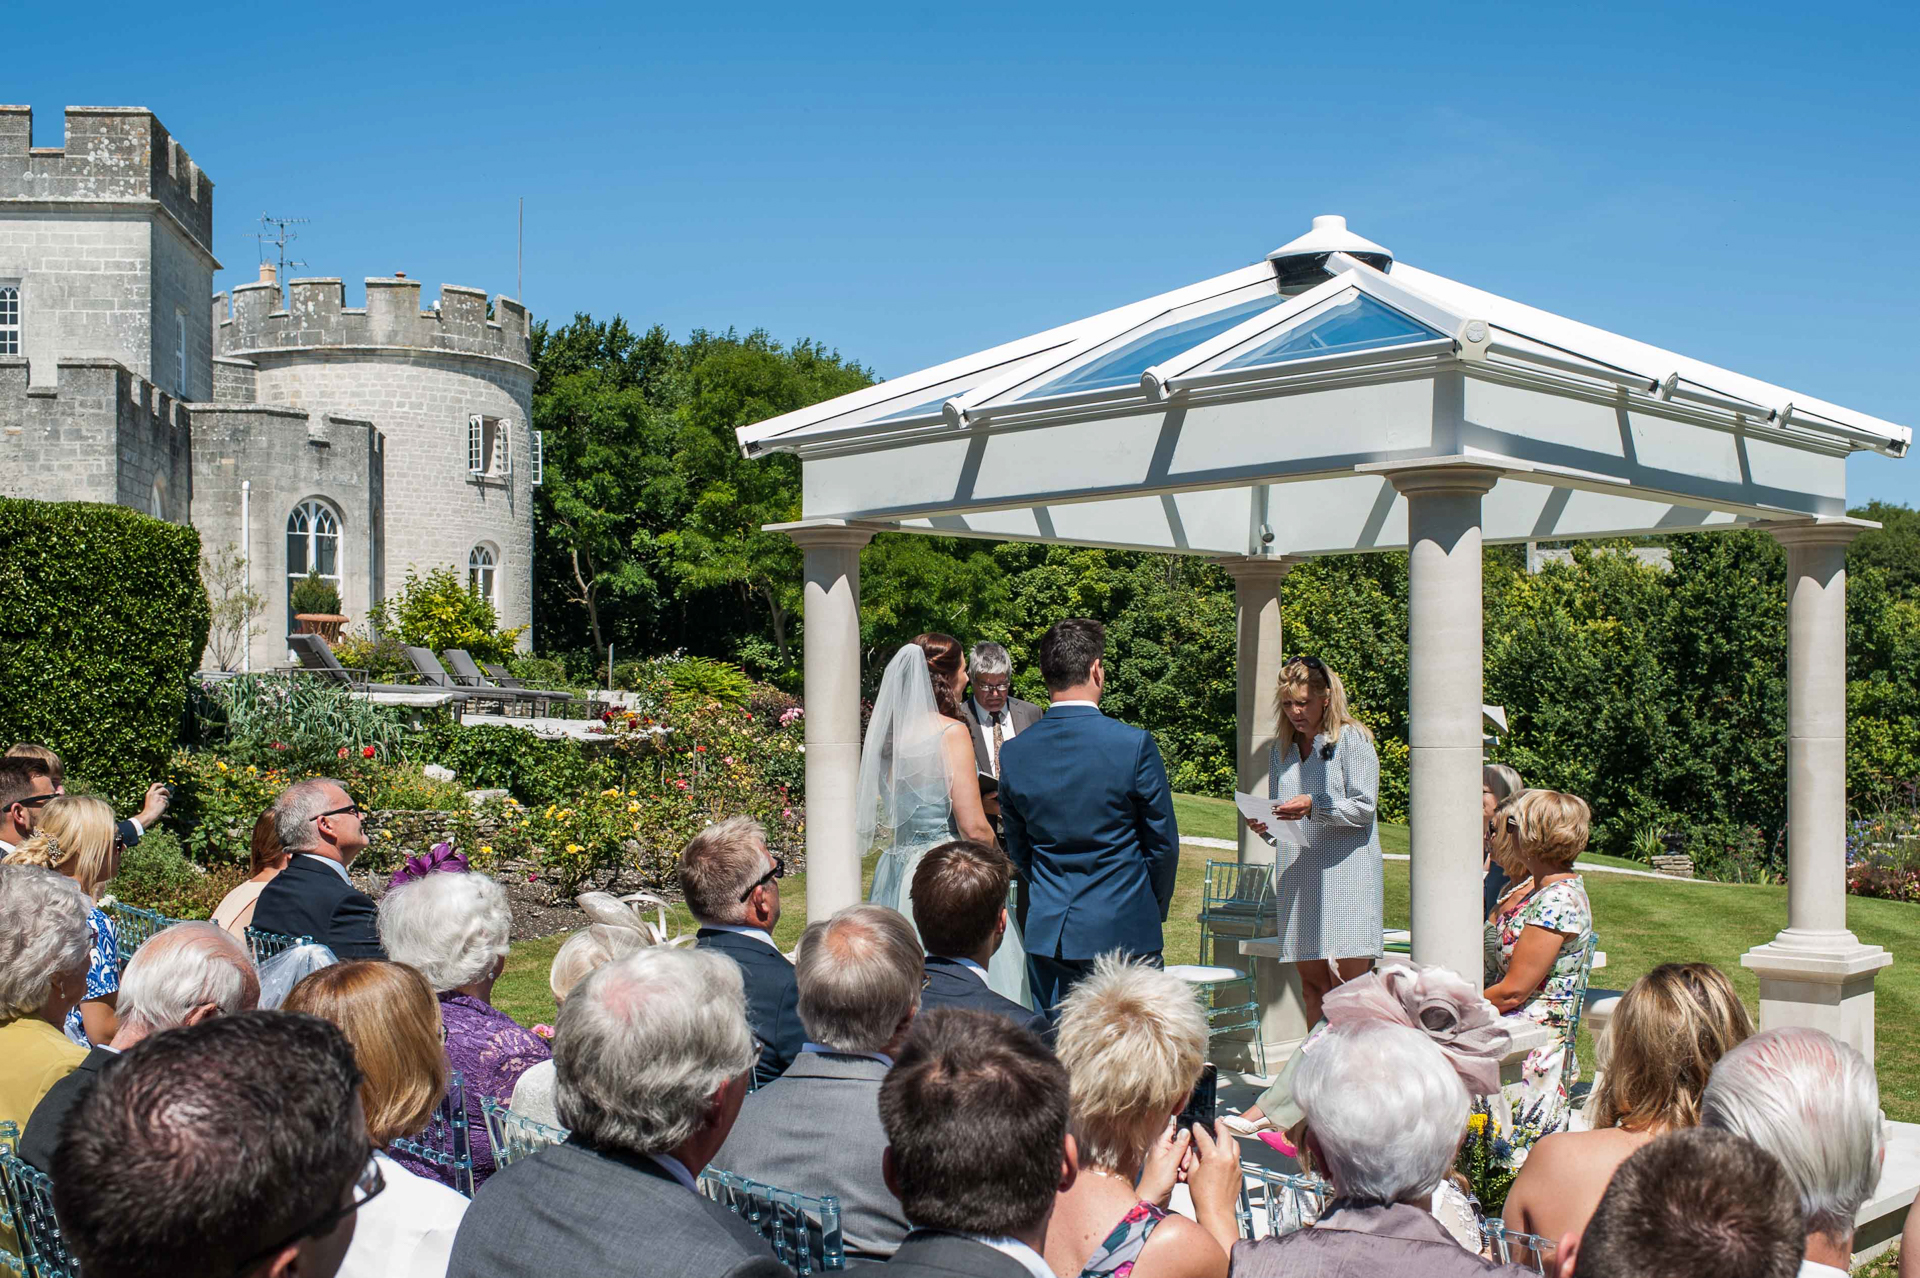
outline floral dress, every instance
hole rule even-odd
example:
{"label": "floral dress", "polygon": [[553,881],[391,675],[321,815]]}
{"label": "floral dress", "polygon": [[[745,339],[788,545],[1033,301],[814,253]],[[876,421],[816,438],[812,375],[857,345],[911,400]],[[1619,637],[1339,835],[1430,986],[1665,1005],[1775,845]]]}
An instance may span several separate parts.
{"label": "floral dress", "polygon": [[[111,920],[98,907],[89,904],[90,949],[83,1003],[116,994],[120,984],[120,969],[116,928]],[[77,1005],[69,1011],[63,1026],[64,1032],[69,1040],[83,1047],[93,1046],[86,1034],[80,1009]]]}
{"label": "floral dress", "polygon": [[1523,1164],[1525,1151],[1534,1141],[1565,1126],[1570,1092],[1579,1077],[1576,1057],[1567,1050],[1576,1027],[1583,968],[1593,927],[1592,911],[1581,877],[1574,876],[1529,893],[1524,887],[1500,903],[1486,929],[1486,976],[1489,986],[1504,977],[1522,932],[1530,925],[1565,935],[1561,949],[1537,993],[1511,1014],[1536,1021],[1554,1031],[1553,1038],[1527,1055],[1519,1082],[1505,1086],[1493,1111],[1514,1167]]}
{"label": "floral dress", "polygon": [[1152,1203],[1140,1201],[1128,1212],[1089,1258],[1079,1278],[1129,1278],[1151,1234],[1160,1221],[1167,1217],[1168,1212]]}

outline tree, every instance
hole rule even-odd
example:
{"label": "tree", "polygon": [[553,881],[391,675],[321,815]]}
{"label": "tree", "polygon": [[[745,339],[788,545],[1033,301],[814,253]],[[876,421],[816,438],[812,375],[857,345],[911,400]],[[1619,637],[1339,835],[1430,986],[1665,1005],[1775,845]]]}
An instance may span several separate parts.
{"label": "tree", "polygon": [[229,545],[224,551],[204,553],[201,563],[201,573],[210,604],[210,624],[206,651],[221,671],[234,671],[243,664],[251,641],[254,620],[265,607],[263,596],[247,588],[247,557],[237,546]]}

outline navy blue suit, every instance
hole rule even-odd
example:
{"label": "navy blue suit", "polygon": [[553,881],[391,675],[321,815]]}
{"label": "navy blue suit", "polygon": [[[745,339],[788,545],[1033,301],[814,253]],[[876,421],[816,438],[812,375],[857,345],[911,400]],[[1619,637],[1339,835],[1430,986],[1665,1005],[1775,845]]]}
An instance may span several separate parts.
{"label": "navy blue suit", "polygon": [[294,854],[286,867],[263,887],[256,904],[251,926],[257,930],[289,936],[306,936],[331,949],[339,959],[386,959],[377,934],[377,908],[373,899],[344,880],[331,864],[310,855]]}
{"label": "navy blue suit", "polygon": [[921,1013],[943,1007],[954,1007],[1003,1015],[1045,1039],[1050,1033],[1049,1021],[1043,1013],[1033,1011],[991,990],[983,979],[956,959],[928,955],[925,959],[925,977],[921,1001]]}
{"label": "navy blue suit", "polygon": [[808,1040],[797,1013],[798,991],[794,965],[772,947],[752,936],[704,927],[696,932],[696,948],[709,949],[728,955],[742,969],[750,1024],[762,1050],[755,1071],[755,1087],[762,1086],[784,1074]]}
{"label": "navy blue suit", "polygon": [[[1139,956],[1158,955],[1177,874],[1179,841],[1170,788],[1157,746],[1148,732],[1107,717],[1092,706],[1057,706],[1003,746],[1000,790],[1006,851],[1030,886],[1024,940],[1041,987],[1035,994],[1045,1008],[1099,955],[1116,950]],[[1064,959],[1066,971],[1052,971]]]}

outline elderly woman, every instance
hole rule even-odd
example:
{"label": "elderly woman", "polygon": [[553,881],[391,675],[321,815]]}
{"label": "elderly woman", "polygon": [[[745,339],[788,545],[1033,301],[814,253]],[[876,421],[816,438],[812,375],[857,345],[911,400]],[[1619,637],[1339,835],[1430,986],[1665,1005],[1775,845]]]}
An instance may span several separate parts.
{"label": "elderly woman", "polygon": [[309,1013],[336,1024],[351,1043],[362,1077],[360,1095],[369,1135],[385,1180],[386,1190],[360,1207],[350,1248],[338,1272],[341,1278],[425,1278],[446,1273],[455,1236],[469,1202],[463,1195],[436,1181],[415,1174],[383,1152],[396,1137],[418,1135],[431,1119],[447,1088],[449,1069],[442,1047],[442,1021],[434,993],[418,972],[399,963],[358,959],[323,969],[305,977],[286,999],[284,1010]]}
{"label": "elderly woman", "polygon": [[1305,1140],[1315,1165],[1332,1185],[1334,1197],[1314,1227],[1233,1247],[1233,1278],[1289,1278],[1297,1274],[1402,1274],[1433,1278],[1524,1274],[1532,1271],[1495,1264],[1460,1246],[1429,1211],[1429,1201],[1449,1171],[1466,1132],[1470,1104],[1467,1087],[1439,1046],[1418,1030],[1377,1019],[1335,1025],[1320,1037],[1295,1076],[1296,1094],[1309,1117]]}
{"label": "elderly woman", "polygon": [[[463,1078],[476,1185],[491,1175],[496,1165],[479,1105],[481,1097],[508,1098],[522,1075],[535,1064],[551,1059],[549,1045],[490,1004],[492,987],[505,967],[512,917],[504,888],[487,875],[458,868],[441,868],[391,886],[378,905],[378,937],[389,958],[417,969],[437,994],[445,1027],[448,1059]],[[452,1171],[402,1159],[414,1172],[452,1184]]]}
{"label": "elderly woman", "polygon": [[1622,998],[1607,1034],[1608,1054],[1605,1072],[1586,1109],[1594,1130],[1548,1135],[1533,1147],[1505,1203],[1507,1226],[1553,1239],[1583,1231],[1617,1167],[1636,1150],[1666,1132],[1699,1124],[1702,1097],[1716,1061],[1753,1034],[1752,1022],[1725,974],[1708,963],[1662,964],[1634,983]]}
{"label": "elderly woman", "polygon": [[88,1053],[68,1040],[59,1028],[85,992],[88,955],[87,899],[71,880],[40,867],[0,863],[0,1122],[12,1122],[22,1127],[49,1088],[77,1067]]}
{"label": "elderly woman", "polygon": [[[643,893],[620,899],[601,891],[578,895],[576,902],[594,923],[568,937],[551,961],[549,981],[558,1012],[575,986],[590,973],[607,964],[652,945],[677,943],[669,940],[664,901]],[[522,1115],[550,1126],[559,1126],[555,1096],[555,1064],[550,1060],[533,1065],[522,1075],[512,1091],[511,1108]],[[636,906],[643,902],[656,906],[656,920],[647,920]]]}
{"label": "elderly woman", "polygon": [[48,802],[35,833],[5,857],[7,863],[43,866],[73,880],[87,897],[90,940],[88,968],[83,1000],[67,1014],[64,1029],[69,1039],[82,1047],[109,1043],[117,1029],[116,1006],[120,974],[117,931],[109,918],[94,903],[103,888],[118,872],[122,849],[111,807],[99,798],[63,795]]}
{"label": "elderly woman", "polygon": [[257,820],[250,839],[250,877],[224,896],[213,912],[212,921],[244,941],[247,927],[251,924],[258,899],[265,886],[285,868],[291,858],[281,845],[277,830],[277,807],[269,807]]}
{"label": "elderly woman", "polygon": [[1507,765],[1484,765],[1483,770],[1483,917],[1489,915],[1511,884],[1511,876],[1495,854],[1496,814],[1513,800],[1525,788],[1519,773]]}
{"label": "elderly woman", "polygon": [[[1057,1275],[1093,1278],[1130,1274],[1135,1278],[1219,1278],[1227,1272],[1226,1250],[1238,1236],[1233,1207],[1240,1187],[1237,1144],[1221,1130],[1178,1130],[1174,1122],[1201,1075],[1207,1041],[1206,1020],[1190,986],[1174,975],[1109,955],[1062,1002],[1055,1048],[1071,1080],[1071,1130],[1080,1153],[1079,1175],[1059,1197],[1047,1229],[1044,1257]],[[1168,1212],[1165,1203],[1182,1175],[1188,1182],[1199,1224]]]}

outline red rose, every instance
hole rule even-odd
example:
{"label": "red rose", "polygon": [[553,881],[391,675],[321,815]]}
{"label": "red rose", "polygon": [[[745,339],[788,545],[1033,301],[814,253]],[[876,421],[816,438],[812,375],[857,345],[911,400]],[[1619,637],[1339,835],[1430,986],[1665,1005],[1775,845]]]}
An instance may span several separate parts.
{"label": "red rose", "polygon": [[349,750],[347,746],[343,745],[337,749],[337,756],[342,759],[347,758],[349,754]]}
{"label": "red rose", "polygon": [[362,757],[368,759],[374,758],[376,754],[376,747],[372,745],[367,745],[362,748]]}

